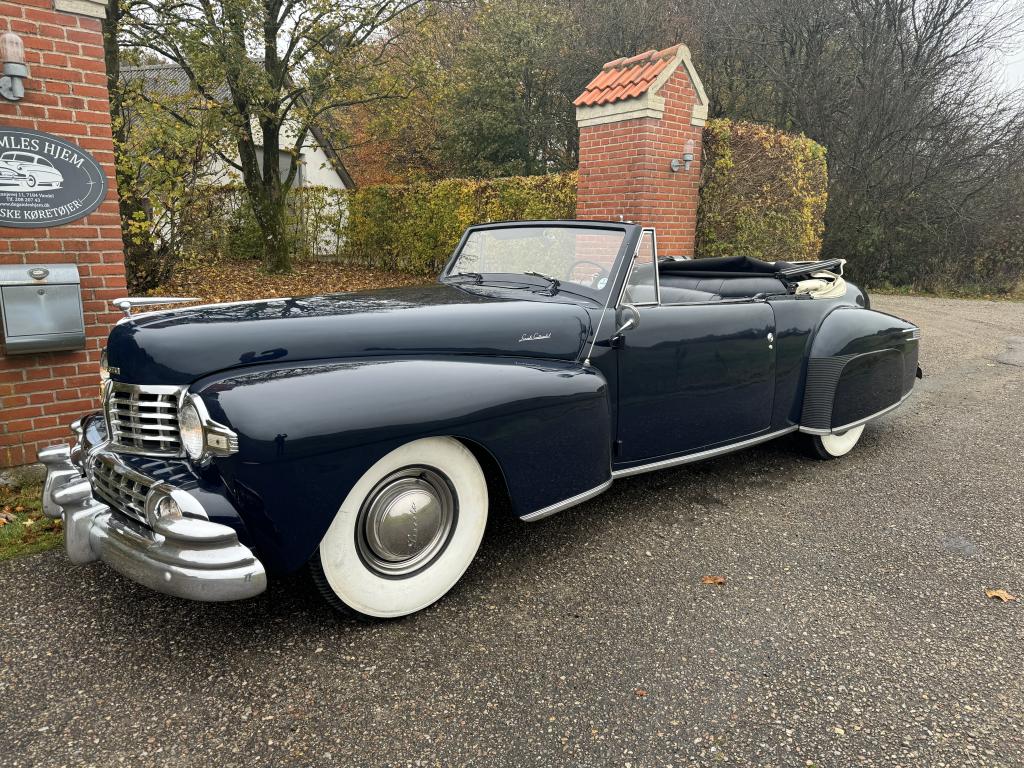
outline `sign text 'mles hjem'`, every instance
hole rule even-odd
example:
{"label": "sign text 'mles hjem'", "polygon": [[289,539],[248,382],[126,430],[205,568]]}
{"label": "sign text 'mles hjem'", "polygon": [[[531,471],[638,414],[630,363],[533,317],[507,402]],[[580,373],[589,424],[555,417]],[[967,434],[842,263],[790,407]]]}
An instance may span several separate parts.
{"label": "sign text 'mles hjem'", "polygon": [[74,151],[53,141],[27,136],[0,135],[0,150],[26,150],[36,153],[40,153],[58,159],[65,160],[79,169],[85,161],[85,158]]}

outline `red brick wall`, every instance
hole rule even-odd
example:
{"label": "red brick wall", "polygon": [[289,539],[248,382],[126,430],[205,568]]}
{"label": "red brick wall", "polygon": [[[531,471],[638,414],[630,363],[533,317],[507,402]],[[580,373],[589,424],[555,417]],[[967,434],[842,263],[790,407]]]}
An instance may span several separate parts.
{"label": "red brick wall", "polygon": [[106,170],[111,185],[106,200],[89,216],[64,226],[38,229],[13,229],[0,226],[0,264],[77,263],[81,274],[87,341],[86,351],[7,356],[0,341],[0,467],[34,462],[38,448],[69,438],[67,425],[83,412],[98,407],[98,359],[109,328],[120,314],[109,311],[108,299],[125,294],[125,273],[114,172],[114,162],[100,20],[53,10],[52,0],[0,0],[0,33],[10,30],[23,37],[29,73],[24,101],[13,103],[0,99],[0,125],[26,127],[58,135],[88,150]]}
{"label": "red brick wall", "polygon": [[[581,127],[577,218],[618,221],[621,214],[626,220],[657,228],[659,256],[693,257],[699,189],[702,127],[690,124],[693,107],[698,98],[685,67],[680,66],[657,93],[666,99],[664,116],[660,118],[645,117]],[[689,171],[672,172],[669,165],[673,159],[681,160],[688,139],[694,140],[694,160]]]}

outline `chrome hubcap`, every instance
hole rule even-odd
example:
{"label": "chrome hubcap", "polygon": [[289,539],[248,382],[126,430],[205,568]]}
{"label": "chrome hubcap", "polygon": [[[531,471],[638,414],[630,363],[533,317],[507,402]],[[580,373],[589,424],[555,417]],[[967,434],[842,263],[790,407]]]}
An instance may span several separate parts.
{"label": "chrome hubcap", "polygon": [[450,484],[439,472],[428,468],[414,467],[393,473],[376,486],[362,506],[356,528],[357,543],[361,557],[370,569],[387,576],[405,576],[429,564],[444,548],[454,528],[456,513],[455,499]]}

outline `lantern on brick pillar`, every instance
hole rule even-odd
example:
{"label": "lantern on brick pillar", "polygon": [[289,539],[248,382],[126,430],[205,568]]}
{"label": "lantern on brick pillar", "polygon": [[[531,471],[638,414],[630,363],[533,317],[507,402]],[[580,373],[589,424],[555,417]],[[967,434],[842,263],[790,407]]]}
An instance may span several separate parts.
{"label": "lantern on brick pillar", "polygon": [[11,31],[0,35],[0,62],[2,66],[0,80],[0,96],[9,101],[20,101],[25,95],[23,80],[30,76],[25,60],[24,48],[22,38]]}

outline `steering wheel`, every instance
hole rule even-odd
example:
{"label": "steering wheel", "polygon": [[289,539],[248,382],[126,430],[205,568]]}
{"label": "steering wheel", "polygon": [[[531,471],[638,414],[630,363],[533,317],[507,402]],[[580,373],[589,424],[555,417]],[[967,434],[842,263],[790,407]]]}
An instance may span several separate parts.
{"label": "steering wheel", "polygon": [[[609,273],[602,265],[590,260],[578,260],[571,266],[566,275],[567,280],[592,288],[597,288],[602,278],[607,278]],[[587,267],[593,267],[596,271],[590,273],[582,276],[577,276],[577,269],[582,266]]]}

